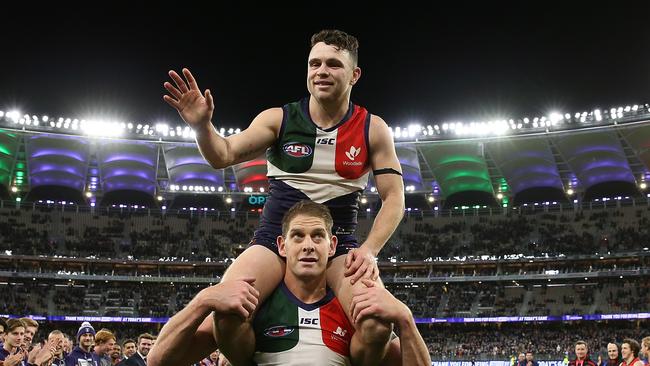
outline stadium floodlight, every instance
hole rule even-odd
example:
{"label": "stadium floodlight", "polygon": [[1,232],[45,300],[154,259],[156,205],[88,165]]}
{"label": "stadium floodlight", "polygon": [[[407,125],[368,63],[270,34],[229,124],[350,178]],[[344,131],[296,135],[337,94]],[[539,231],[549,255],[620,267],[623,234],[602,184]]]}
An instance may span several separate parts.
{"label": "stadium floodlight", "polygon": [[421,133],[422,129],[421,125],[417,123],[413,123],[408,126],[408,136],[410,137],[414,137],[417,135],[415,134]]}
{"label": "stadium floodlight", "polygon": [[638,186],[642,189],[645,190],[647,188],[647,184],[644,182],[643,182]]}
{"label": "stadium floodlight", "polygon": [[223,189],[225,189],[221,186],[220,185],[217,189],[218,192],[223,192]]}
{"label": "stadium floodlight", "polygon": [[502,200],[504,196],[503,195],[502,193],[499,193],[496,195],[497,199]]}
{"label": "stadium floodlight", "polygon": [[18,191],[18,188],[14,186],[12,186],[11,189],[12,192],[15,193]]}
{"label": "stadium floodlight", "polygon": [[599,109],[596,109],[594,112],[594,116],[597,122],[598,120],[598,122],[602,121],[602,117],[601,113]]}
{"label": "stadium floodlight", "polygon": [[367,202],[367,198],[366,197],[362,197],[361,199],[361,203],[364,204],[368,203]]}
{"label": "stadium floodlight", "polygon": [[435,197],[432,195],[431,194],[428,198],[428,200],[431,204],[432,203],[435,201]]}
{"label": "stadium floodlight", "polygon": [[570,188],[565,192],[570,196],[574,194],[574,190]]}
{"label": "stadium floodlight", "polygon": [[555,112],[551,112],[549,118],[552,126],[553,125],[557,124],[560,121],[564,119],[563,115],[561,113]]}
{"label": "stadium floodlight", "polygon": [[13,110],[6,113],[5,117],[11,119],[14,123],[18,123],[20,119],[20,115],[21,115],[20,111],[16,110]]}
{"label": "stadium floodlight", "polygon": [[86,194],[85,194],[87,198],[91,198],[92,196],[92,192],[86,192]]}
{"label": "stadium floodlight", "polygon": [[231,204],[233,201],[231,197],[227,197],[225,201],[227,204]]}
{"label": "stadium floodlight", "polygon": [[260,187],[259,190],[259,192],[264,193],[265,191],[264,187]]}
{"label": "stadium floodlight", "polygon": [[159,195],[158,197],[157,195],[157,200],[160,201],[164,200],[163,199],[163,197]]}

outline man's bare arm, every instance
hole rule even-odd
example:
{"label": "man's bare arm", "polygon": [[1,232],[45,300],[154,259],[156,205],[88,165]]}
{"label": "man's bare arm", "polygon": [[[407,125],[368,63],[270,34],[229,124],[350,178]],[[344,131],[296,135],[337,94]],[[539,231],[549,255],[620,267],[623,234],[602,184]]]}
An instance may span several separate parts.
{"label": "man's bare arm", "polygon": [[385,174],[375,174],[376,187],[381,199],[382,204],[367,238],[363,245],[368,246],[376,257],[400,223],[404,213],[404,187],[401,173],[402,169],[397,156],[393,140],[387,125],[381,118],[374,116],[371,121],[370,136],[371,166],[374,171],[384,170],[389,172]]}
{"label": "man's bare arm", "polygon": [[[353,318],[356,323],[367,317],[374,317],[378,319],[394,323],[399,328],[399,343],[395,339],[389,344],[387,352],[381,364],[386,365],[431,366],[431,359],[426,345],[418,330],[411,312],[407,306],[396,298],[387,290],[380,286],[376,286],[374,282],[367,279],[361,279],[365,287],[355,291],[351,309]],[[352,340],[350,350],[353,359],[359,358],[358,353],[363,352],[360,341],[356,337],[356,332]]]}
{"label": "man's bare arm", "polygon": [[281,108],[273,108],[263,111],[253,120],[248,128],[238,134],[227,137],[220,136],[217,132],[211,121],[215,106],[212,94],[207,89],[202,93],[192,73],[187,69],[183,69],[182,73],[185,79],[173,70],[168,73],[174,84],[165,81],[164,86],[169,94],[162,97],[168,104],[177,110],[182,119],[195,131],[198,146],[201,153],[211,166],[218,169],[258,157],[276,140],[282,122],[283,112]]}
{"label": "man's bare arm", "polygon": [[195,129],[196,135],[196,139],[199,150],[208,163],[215,169],[219,169],[231,166],[235,164],[256,158],[263,154],[276,140],[280,125],[282,120],[283,112],[281,108],[274,108],[263,111],[255,118],[248,128],[237,134],[226,137],[220,136],[212,124],[206,125]]}
{"label": "man's bare arm", "polygon": [[401,167],[395,149],[394,142],[387,125],[382,119],[376,116],[372,116],[370,130],[370,139],[371,166],[374,171],[387,172],[383,174],[375,174],[376,187],[382,201],[382,205],[375,219],[368,236],[363,244],[358,248],[351,251],[346,257],[346,267],[345,276],[352,276],[350,280],[352,284],[363,277],[375,280],[380,272],[374,259],[391,236],[401,221],[404,213],[404,187],[401,172]]}
{"label": "man's bare arm", "polygon": [[226,282],[204,289],[182,310],[171,318],[162,329],[154,347],[149,353],[147,362],[148,366],[181,366],[196,363],[219,347],[219,340],[215,338],[213,330],[213,319],[211,315],[213,311],[218,314],[231,314],[247,318],[252,314],[258,303],[259,292],[251,285],[255,281],[251,279],[245,279],[234,281]]}

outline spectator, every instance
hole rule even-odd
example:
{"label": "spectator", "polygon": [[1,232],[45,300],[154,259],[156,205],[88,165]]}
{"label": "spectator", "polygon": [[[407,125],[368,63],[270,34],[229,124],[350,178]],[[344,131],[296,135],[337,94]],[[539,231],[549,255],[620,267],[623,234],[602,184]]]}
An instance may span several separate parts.
{"label": "spectator", "polygon": [[21,319],[26,326],[23,341],[24,342],[23,347],[26,351],[31,351],[33,346],[32,343],[35,336],[38,330],[39,325],[36,321],[31,318],[23,317]]}
{"label": "spectator", "polygon": [[623,360],[620,366],[643,366],[643,362],[639,358],[640,346],[638,342],[632,339],[624,339],[621,348],[621,352]]}
{"label": "spectator", "polygon": [[115,335],[106,329],[103,329],[95,334],[95,339],[94,352],[98,357],[100,361],[100,366],[112,366],[112,360],[109,354],[112,350],[116,343]]}
{"label": "spectator", "polygon": [[112,365],[116,365],[122,361],[123,360],[122,353],[122,348],[118,343],[114,344],[112,349],[110,352],[110,356]]}
{"label": "spectator", "polygon": [[588,346],[586,342],[582,341],[579,341],[575,343],[574,351],[575,350],[576,359],[569,362],[569,366],[597,366],[597,364],[589,358],[588,350]]}
{"label": "spectator", "polygon": [[136,342],[132,339],[127,339],[122,343],[123,349],[124,359],[128,359],[136,353]]}
{"label": "spectator", "polygon": [[20,319],[9,319],[7,322],[7,328],[5,332],[5,341],[2,348],[0,351],[0,361],[2,361],[5,366],[15,366],[17,365],[26,366],[27,360],[27,351],[22,348],[21,347],[24,341],[25,325]]}
{"label": "spectator", "polygon": [[96,333],[90,322],[83,322],[77,332],[76,337],[78,342],[78,346],[74,348],[70,354],[65,357],[65,366],[100,366],[100,358],[94,353],[91,350],[94,343]]}
{"label": "spectator", "polygon": [[526,365],[524,366],[538,366],[538,362],[534,360],[533,352],[529,351],[527,351],[525,355],[526,363]]}

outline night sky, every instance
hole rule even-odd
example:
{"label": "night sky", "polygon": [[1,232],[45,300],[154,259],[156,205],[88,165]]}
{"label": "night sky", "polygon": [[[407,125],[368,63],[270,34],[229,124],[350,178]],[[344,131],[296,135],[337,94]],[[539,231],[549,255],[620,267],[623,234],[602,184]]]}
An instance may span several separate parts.
{"label": "night sky", "polygon": [[579,6],[545,1],[478,5],[468,1],[451,7],[435,3],[433,10],[423,9],[423,3],[396,2],[394,7],[348,2],[313,2],[298,8],[261,6],[253,2],[242,2],[237,5],[188,5],[189,1],[179,1],[173,7],[129,5],[112,2],[85,2],[95,8],[49,8],[37,5],[3,14],[0,59],[0,110],[18,109],[31,114],[84,118],[98,117],[118,119],[127,122],[154,122],[182,123],[175,111],[162,100],[168,70],[186,66],[193,71],[201,88],[211,88],[217,106],[213,120],[220,127],[245,127],[256,114],[267,108],[277,106],[306,96],[306,63],[311,35],[322,28],[339,28],[359,37],[362,78],[352,92],[352,100],[381,116],[391,125],[406,125],[411,122],[432,123],[541,115],[556,110],[565,113],[630,104],[650,102],[650,3],[599,6],[585,1]]}

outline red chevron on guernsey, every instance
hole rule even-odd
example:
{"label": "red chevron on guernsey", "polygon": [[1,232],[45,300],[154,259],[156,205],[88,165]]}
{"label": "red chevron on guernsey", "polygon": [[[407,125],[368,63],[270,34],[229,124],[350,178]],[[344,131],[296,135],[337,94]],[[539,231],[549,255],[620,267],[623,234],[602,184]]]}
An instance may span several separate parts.
{"label": "red chevron on guernsey", "polygon": [[366,134],[368,130],[365,124],[369,121],[367,109],[355,105],[353,114],[348,121],[338,128],[336,141],[335,164],[336,171],[341,177],[349,179],[358,179],[368,171],[370,166]]}

